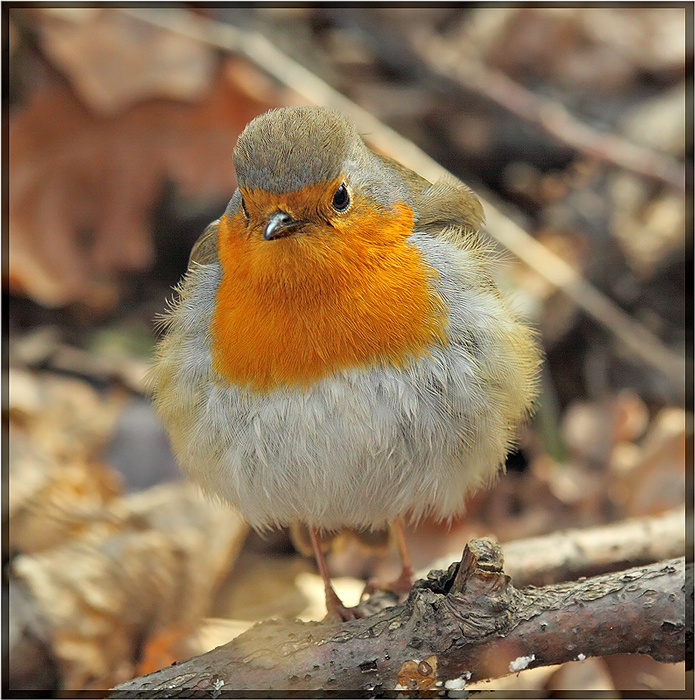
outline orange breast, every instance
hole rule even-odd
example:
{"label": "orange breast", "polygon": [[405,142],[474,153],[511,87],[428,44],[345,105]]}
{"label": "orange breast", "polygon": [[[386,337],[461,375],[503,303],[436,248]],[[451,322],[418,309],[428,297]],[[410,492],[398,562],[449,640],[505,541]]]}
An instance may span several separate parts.
{"label": "orange breast", "polygon": [[[337,369],[383,363],[402,364],[407,358],[424,354],[428,345],[443,337],[445,316],[440,299],[429,289],[434,271],[425,264],[419,252],[404,240],[412,232],[413,214],[406,204],[397,205],[396,212],[356,199],[348,212],[329,223],[308,223],[302,230],[279,240],[265,241],[258,230],[248,230],[244,215],[221,218],[218,231],[218,255],[223,270],[210,327],[214,369],[232,383],[265,391],[281,385],[305,385]],[[290,209],[294,201],[306,201],[311,192],[297,191],[283,205]]]}

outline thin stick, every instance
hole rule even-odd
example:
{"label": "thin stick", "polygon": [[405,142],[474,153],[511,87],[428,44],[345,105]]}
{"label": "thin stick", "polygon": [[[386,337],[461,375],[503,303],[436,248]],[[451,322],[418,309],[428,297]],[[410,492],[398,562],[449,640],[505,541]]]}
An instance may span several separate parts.
{"label": "thin stick", "polygon": [[494,102],[522,119],[539,127],[559,141],[587,155],[648,178],[666,183],[681,194],[685,194],[685,166],[676,159],[630,142],[613,134],[599,132],[575,118],[559,103],[551,99],[541,98],[510,78],[501,71],[489,68],[477,60],[464,55],[458,50],[431,32],[417,32],[409,44],[431,70]]}
{"label": "thin stick", "polygon": [[[682,556],[686,550],[686,532],[692,531],[692,518],[687,522],[684,508],[678,508],[658,516],[631,519],[597,527],[571,529],[537,537],[512,541],[502,545],[505,563],[505,572],[511,576],[516,586],[534,585],[538,586],[612,571],[622,568],[626,561],[633,565],[646,565],[658,561]],[[441,557],[417,574],[418,579],[424,577],[430,569],[447,569],[451,562],[459,558],[457,553],[453,552],[449,555]]]}

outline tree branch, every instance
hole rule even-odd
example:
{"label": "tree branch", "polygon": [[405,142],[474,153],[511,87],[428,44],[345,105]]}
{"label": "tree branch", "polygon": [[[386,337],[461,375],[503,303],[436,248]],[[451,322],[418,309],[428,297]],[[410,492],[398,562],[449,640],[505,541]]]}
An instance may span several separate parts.
{"label": "tree branch", "polygon": [[[467,682],[503,676],[527,667],[556,664],[586,657],[620,653],[645,653],[660,661],[677,662],[686,656],[685,596],[692,597],[692,564],[687,569],[683,558],[575,582],[517,591],[503,571],[500,545],[484,538],[467,544],[461,564],[453,564],[447,572],[437,571],[415,584],[406,602],[361,619],[340,624],[270,621],[261,623],[225,645],[193,659],[122,684],[111,697],[126,698],[222,697],[262,689],[264,694],[306,691],[346,691],[381,694],[401,690],[435,691],[439,688],[463,689]],[[686,638],[692,648],[692,632]]]}
{"label": "tree branch", "polygon": [[[629,566],[639,566],[682,556],[686,550],[686,531],[692,531],[692,518],[686,524],[686,514],[682,507],[657,516],[630,519],[590,528],[579,528],[556,532],[537,537],[516,540],[502,544],[506,572],[517,587],[532,585],[539,586],[622,570]],[[418,576],[425,577],[430,569],[446,569],[458,556],[453,553],[431,562],[427,570],[418,572]]]}

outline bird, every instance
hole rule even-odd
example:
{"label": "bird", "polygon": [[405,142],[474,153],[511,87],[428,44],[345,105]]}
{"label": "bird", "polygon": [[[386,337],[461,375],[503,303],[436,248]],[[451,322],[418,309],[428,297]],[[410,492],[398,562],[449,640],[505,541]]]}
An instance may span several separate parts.
{"label": "bird", "polygon": [[183,472],[208,494],[235,507],[253,529],[289,527],[306,534],[325,586],[328,616],[346,621],[361,616],[358,608],[346,608],[333,589],[323,550],[332,533],[345,529],[363,533],[392,527],[404,564],[393,590],[407,591],[413,577],[403,526],[426,517],[449,520],[464,510],[466,494],[493,481],[536,402],[540,352],[536,334],[499,291],[491,275],[495,257],[482,237],[483,209],[475,193],[452,176],[432,183],[391,158],[371,150],[347,115],[322,107],[297,106],[272,109],[248,122],[232,151],[237,186],[222,216],[208,226],[192,249],[189,265],[163,317],[163,332],[156,348],[152,372],[153,401]]}

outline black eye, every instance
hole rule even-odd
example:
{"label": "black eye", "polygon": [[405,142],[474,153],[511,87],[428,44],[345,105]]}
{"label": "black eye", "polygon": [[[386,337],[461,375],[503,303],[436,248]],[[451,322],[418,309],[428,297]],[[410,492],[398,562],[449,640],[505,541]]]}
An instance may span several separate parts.
{"label": "black eye", "polygon": [[241,206],[243,213],[247,220],[249,217],[249,215],[243,197],[241,199]]}
{"label": "black eye", "polygon": [[350,196],[347,188],[345,184],[341,184],[333,195],[332,201],[332,205],[335,210],[341,212],[345,211],[350,206]]}

